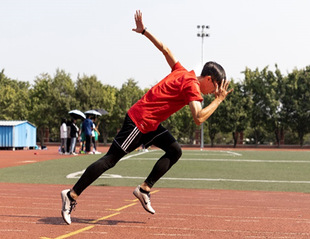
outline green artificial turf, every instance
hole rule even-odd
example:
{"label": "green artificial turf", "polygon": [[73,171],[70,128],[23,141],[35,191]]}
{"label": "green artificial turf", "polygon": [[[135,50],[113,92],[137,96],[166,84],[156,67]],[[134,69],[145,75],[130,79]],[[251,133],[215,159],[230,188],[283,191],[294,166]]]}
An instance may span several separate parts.
{"label": "green artificial turf", "polygon": [[[310,192],[310,151],[257,151],[193,150],[183,151],[182,157],[162,179],[157,182],[156,187],[194,188],[217,189],[250,190],[281,191]],[[103,155],[86,155],[80,156],[40,162],[19,166],[0,169],[0,182],[28,183],[47,184],[74,184],[79,178],[67,178],[67,175],[74,173],[78,176],[76,172],[80,172],[93,162],[100,158]],[[156,161],[164,153],[159,150],[143,153],[136,151],[130,154],[128,158],[119,162],[115,167],[109,170],[100,178],[95,181],[92,185],[127,186],[135,186],[143,182],[151,170]]]}

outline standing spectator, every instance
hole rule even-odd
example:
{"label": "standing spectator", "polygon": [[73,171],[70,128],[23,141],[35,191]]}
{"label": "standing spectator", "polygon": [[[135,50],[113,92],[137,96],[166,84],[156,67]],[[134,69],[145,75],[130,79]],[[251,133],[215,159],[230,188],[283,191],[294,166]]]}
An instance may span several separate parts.
{"label": "standing spectator", "polygon": [[83,132],[82,128],[84,127],[82,127],[84,120],[83,120],[80,125],[79,138],[80,136],[80,152],[81,154],[85,154],[85,151],[84,150],[86,142],[84,130]]}
{"label": "standing spectator", "polygon": [[71,130],[71,122],[69,119],[67,122],[67,141],[66,154],[69,154],[70,153],[71,137],[71,132],[70,134]]}
{"label": "standing spectator", "polygon": [[101,154],[101,152],[97,151],[97,147],[98,137],[100,134],[98,129],[96,125],[96,117],[92,117],[93,125],[92,135],[93,151],[94,154]]}
{"label": "standing spectator", "polygon": [[76,143],[78,135],[79,129],[76,124],[76,119],[73,119],[71,124],[71,128],[70,133],[71,139],[70,154],[77,155],[75,152]]}
{"label": "standing spectator", "polygon": [[66,125],[67,120],[63,118],[61,123],[60,130],[61,145],[60,148],[60,154],[64,154],[66,153],[67,145],[67,123]]}
{"label": "standing spectator", "polygon": [[88,115],[87,114],[87,118],[84,121],[82,125],[82,131],[84,132],[86,143],[86,150],[85,148],[86,153],[91,154],[91,143],[92,133],[93,123],[91,119],[89,118],[92,116]]}

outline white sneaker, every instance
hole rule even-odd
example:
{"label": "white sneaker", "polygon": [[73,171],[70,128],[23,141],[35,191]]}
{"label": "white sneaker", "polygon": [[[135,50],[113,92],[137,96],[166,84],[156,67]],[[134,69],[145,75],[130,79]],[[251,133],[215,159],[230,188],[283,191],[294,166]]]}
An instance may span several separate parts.
{"label": "white sneaker", "polygon": [[94,154],[100,154],[102,153],[98,151],[94,151]]}
{"label": "white sneaker", "polygon": [[152,214],[155,214],[155,210],[152,208],[150,198],[150,193],[142,193],[140,190],[140,185],[138,185],[134,191],[133,192],[133,193],[139,200],[146,211]]}
{"label": "white sneaker", "polygon": [[71,224],[71,211],[75,208],[76,204],[77,204],[75,200],[73,201],[70,200],[67,194],[70,190],[71,189],[66,189],[61,192],[62,204],[62,209],[61,213],[63,218],[65,222],[69,225]]}

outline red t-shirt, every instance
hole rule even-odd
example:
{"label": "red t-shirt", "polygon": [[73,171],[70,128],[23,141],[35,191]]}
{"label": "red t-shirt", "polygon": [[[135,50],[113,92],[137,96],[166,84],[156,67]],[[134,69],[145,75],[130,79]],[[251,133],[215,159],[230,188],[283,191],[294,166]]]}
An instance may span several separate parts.
{"label": "red t-shirt", "polygon": [[174,113],[176,112],[192,101],[202,101],[203,99],[200,93],[199,84],[194,71],[188,72],[178,61],[173,68],[172,72],[161,81],[150,89],[146,94],[129,109],[128,114],[138,128],[143,133],[145,133],[156,130],[159,124],[164,121]]}

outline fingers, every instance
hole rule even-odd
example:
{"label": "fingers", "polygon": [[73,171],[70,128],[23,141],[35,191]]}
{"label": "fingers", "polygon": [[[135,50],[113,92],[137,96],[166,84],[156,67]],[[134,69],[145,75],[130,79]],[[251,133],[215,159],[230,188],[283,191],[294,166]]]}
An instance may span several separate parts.
{"label": "fingers", "polygon": [[134,16],[135,21],[136,25],[136,28],[134,29],[131,30],[139,33],[141,33],[143,31],[144,27],[143,28],[142,16],[142,12],[140,10],[136,10],[136,12]]}
{"label": "fingers", "polygon": [[228,92],[228,86],[229,88],[230,81],[226,81],[226,79],[224,83],[224,88],[222,88],[226,91],[226,95],[230,94],[233,90],[234,89],[230,89]]}
{"label": "fingers", "polygon": [[136,10],[135,17],[136,23],[138,21],[142,21],[142,12],[140,10]]}
{"label": "fingers", "polygon": [[224,87],[221,87],[227,90],[230,83],[230,81],[224,80],[221,82],[221,85]]}
{"label": "fingers", "polygon": [[227,94],[231,93],[234,89],[230,89],[227,93]]}
{"label": "fingers", "polygon": [[215,93],[214,91],[215,95],[218,95],[219,91],[219,86],[215,81]]}
{"label": "fingers", "polygon": [[230,83],[230,81],[224,80],[223,80],[222,81],[219,89],[217,86],[216,93],[219,94],[224,94],[225,96],[225,97],[234,90],[232,89],[231,88],[228,92],[228,88]]}
{"label": "fingers", "polygon": [[222,90],[226,90],[226,92],[229,86],[230,82],[231,81],[224,80],[221,82],[221,88]]}

